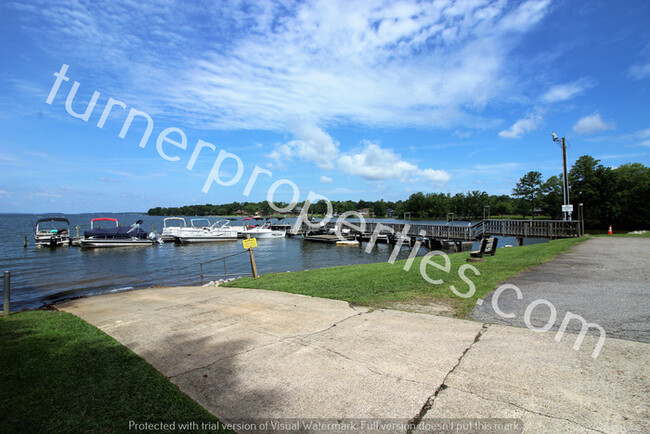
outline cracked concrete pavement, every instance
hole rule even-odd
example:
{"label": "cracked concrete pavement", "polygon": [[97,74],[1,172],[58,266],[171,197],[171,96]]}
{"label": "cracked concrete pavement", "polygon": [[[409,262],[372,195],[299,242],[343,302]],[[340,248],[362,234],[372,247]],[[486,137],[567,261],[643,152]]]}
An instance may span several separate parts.
{"label": "cracked concrete pavement", "polygon": [[554,334],[425,314],[354,307],[345,302],[270,291],[212,287],[149,288],[58,303],[55,308],[75,314],[92,323],[137,353],[223,422],[234,423],[249,419],[324,418],[392,418],[421,424],[440,418],[515,418],[523,420],[524,432],[649,432],[650,356],[647,344],[608,338],[597,360],[590,357],[597,338],[588,335],[579,351],[572,349],[576,335],[566,334],[561,343],[553,340]]}

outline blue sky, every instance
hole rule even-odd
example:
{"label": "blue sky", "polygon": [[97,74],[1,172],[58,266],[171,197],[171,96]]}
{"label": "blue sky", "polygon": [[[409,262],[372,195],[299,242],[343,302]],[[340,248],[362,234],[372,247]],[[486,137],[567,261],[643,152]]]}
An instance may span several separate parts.
{"label": "blue sky", "polygon": [[[561,150],[551,141],[551,130],[568,139],[570,163],[586,153],[613,167],[632,161],[650,165],[650,4],[646,1],[421,1],[278,1],[116,2],[32,1],[4,1],[0,7],[0,212],[67,212],[136,211],[158,206],[264,200],[272,183],[286,178],[296,185],[303,201],[311,190],[332,199],[405,199],[414,191],[454,193],[480,189],[492,194],[509,194],[517,180],[529,170],[541,171],[545,178],[561,172]],[[239,156],[243,171],[238,181],[236,160],[227,157],[218,171],[222,181],[233,180],[234,185],[205,184],[220,150]],[[154,128],[144,148],[139,146],[147,121],[137,116],[123,139],[118,136],[131,108],[149,114]],[[78,115],[86,110],[95,91],[100,93],[87,121],[71,115],[65,105],[75,82],[80,83],[69,108]],[[68,65],[66,76],[50,105],[46,101],[62,65]],[[113,107],[101,129],[97,126],[109,98],[123,102],[126,108]],[[256,166],[272,173],[260,175],[247,197],[243,193]],[[290,185],[282,182],[273,197],[288,201],[292,195]],[[199,140],[214,145],[201,149],[190,171],[187,167]]]}

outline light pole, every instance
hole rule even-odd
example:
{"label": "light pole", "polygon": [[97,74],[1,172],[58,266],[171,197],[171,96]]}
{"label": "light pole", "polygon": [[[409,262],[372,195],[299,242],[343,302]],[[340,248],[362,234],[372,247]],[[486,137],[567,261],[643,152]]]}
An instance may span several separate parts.
{"label": "light pole", "polygon": [[562,209],[563,213],[563,219],[566,220],[571,221],[572,217],[572,207],[570,204],[568,182],[567,169],[566,146],[566,141],[563,136],[560,140],[554,132],[551,133],[554,142],[558,143],[562,147],[563,161],[563,205]]}

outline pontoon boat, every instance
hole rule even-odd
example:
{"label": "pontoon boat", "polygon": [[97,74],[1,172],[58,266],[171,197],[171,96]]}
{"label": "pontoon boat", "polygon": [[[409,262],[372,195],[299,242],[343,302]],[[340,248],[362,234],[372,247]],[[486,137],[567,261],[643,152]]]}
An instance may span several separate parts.
{"label": "pontoon boat", "polygon": [[[163,229],[160,237],[165,241],[174,241],[176,236],[180,235],[180,229],[188,227],[184,218],[178,217],[169,217],[164,219],[163,224]],[[174,226],[173,222],[178,223]]]}
{"label": "pontoon boat", "polygon": [[237,230],[229,227],[227,220],[220,220],[212,225],[208,219],[203,218],[199,219],[190,219],[190,227],[180,228],[174,238],[182,244],[190,243],[211,242],[228,241],[233,241],[237,240]]}
{"label": "pontoon boat", "polygon": [[35,237],[35,243],[36,247],[49,247],[53,248],[61,246],[68,246],[70,242],[69,235],[69,220],[65,218],[53,217],[40,219],[36,222]]}
{"label": "pontoon boat", "polygon": [[[80,241],[80,247],[85,248],[116,247],[137,246],[150,246],[157,240],[157,236],[152,233],[148,234],[140,226],[143,220],[139,220],[129,227],[119,226],[117,219],[111,218],[98,218],[91,220],[91,229],[84,232],[84,237]],[[107,221],[115,224],[115,227],[103,228],[96,228],[98,222]]]}

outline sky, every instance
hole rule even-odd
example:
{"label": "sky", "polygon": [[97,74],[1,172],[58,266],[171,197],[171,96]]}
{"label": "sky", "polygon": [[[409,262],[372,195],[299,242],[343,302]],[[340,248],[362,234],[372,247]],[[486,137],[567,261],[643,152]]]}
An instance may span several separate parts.
{"label": "sky", "polygon": [[648,1],[362,1],[145,1],[11,0],[0,3],[0,212],[64,213],[145,211],[151,207],[267,200],[269,196],[275,201],[324,197],[333,200],[403,200],[416,191],[454,193],[478,190],[494,194],[510,194],[518,179],[531,170],[542,172],[544,179],[562,172],[562,155],[550,132],[567,139],[569,165],[582,155],[591,155],[610,168],[635,161],[650,166],[650,5]]}

